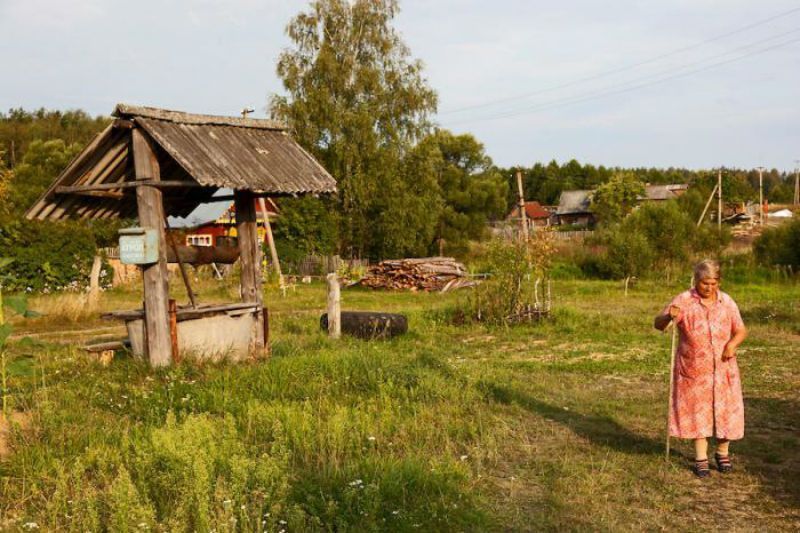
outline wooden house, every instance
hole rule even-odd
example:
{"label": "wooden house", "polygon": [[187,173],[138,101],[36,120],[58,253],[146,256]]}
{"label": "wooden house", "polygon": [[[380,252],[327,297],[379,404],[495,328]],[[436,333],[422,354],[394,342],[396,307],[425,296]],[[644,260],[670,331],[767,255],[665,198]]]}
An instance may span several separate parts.
{"label": "wooden house", "polygon": [[573,225],[590,226],[595,223],[595,217],[591,209],[591,203],[594,190],[571,190],[561,192],[558,206],[555,213],[559,225]]}
{"label": "wooden house", "polygon": [[[185,245],[206,247],[215,246],[232,245],[236,243],[237,233],[235,204],[230,204],[221,214],[214,219],[193,226],[187,227],[182,231],[182,237]],[[266,243],[267,239],[264,220],[265,213],[271,224],[275,224],[279,211],[275,201],[271,198],[266,198],[265,203],[266,213],[261,210],[260,202],[255,202],[258,242]]]}
{"label": "wooden house", "polygon": [[[538,201],[525,201],[525,214],[529,227],[543,227],[551,225],[552,212],[545,207],[541,206]],[[519,205],[512,210],[506,221],[519,223],[520,215]]]}

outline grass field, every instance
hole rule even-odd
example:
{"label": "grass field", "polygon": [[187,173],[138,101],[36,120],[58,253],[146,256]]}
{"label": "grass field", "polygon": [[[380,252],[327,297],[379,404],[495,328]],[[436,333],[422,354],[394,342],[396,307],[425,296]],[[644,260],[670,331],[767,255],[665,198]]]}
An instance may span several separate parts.
{"label": "grass field", "polygon": [[[652,329],[652,318],[682,287],[643,282],[625,298],[618,283],[561,279],[554,284],[555,314],[549,322],[507,329],[450,325],[444,311],[463,296],[344,290],[343,308],[406,312],[410,317],[410,333],[392,341],[329,340],[317,328],[325,298],[323,285],[300,286],[284,298],[269,290],[274,352],[270,360],[237,365],[182,365],[158,373],[131,358],[119,357],[106,369],[87,357],[76,345],[106,330],[74,334],[78,330],[112,327],[84,308],[53,296],[34,299],[33,308],[50,315],[16,322],[17,336],[8,347],[11,399],[18,422],[7,433],[9,453],[0,462],[0,524],[7,530],[78,531],[484,531],[799,530],[800,514],[800,287],[793,284],[727,284],[724,288],[738,301],[752,334],[738,354],[746,393],[746,439],[733,445],[735,474],[699,481],[688,471],[689,443],[673,441],[677,451],[668,464],[662,455],[670,338]],[[133,307],[141,296],[135,290],[104,293],[100,309]],[[236,288],[205,283],[200,290],[203,302],[230,300]]]}

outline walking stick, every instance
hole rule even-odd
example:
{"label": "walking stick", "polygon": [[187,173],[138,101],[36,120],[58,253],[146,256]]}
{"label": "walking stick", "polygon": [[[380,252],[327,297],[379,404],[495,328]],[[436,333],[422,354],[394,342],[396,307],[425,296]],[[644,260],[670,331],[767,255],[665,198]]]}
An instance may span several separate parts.
{"label": "walking stick", "polygon": [[666,421],[666,460],[669,461],[670,451],[670,417],[672,409],[674,382],[674,368],[677,346],[678,329],[673,320],[669,325],[672,327],[671,358],[669,376],[669,386],[668,405]]}

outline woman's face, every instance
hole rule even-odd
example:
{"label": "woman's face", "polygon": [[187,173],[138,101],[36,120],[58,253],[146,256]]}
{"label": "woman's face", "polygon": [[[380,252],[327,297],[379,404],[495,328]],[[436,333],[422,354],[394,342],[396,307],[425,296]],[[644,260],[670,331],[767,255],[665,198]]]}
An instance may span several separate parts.
{"label": "woman's face", "polygon": [[695,287],[697,291],[702,298],[710,298],[714,296],[719,288],[719,280],[716,278],[705,278],[700,280],[696,283]]}

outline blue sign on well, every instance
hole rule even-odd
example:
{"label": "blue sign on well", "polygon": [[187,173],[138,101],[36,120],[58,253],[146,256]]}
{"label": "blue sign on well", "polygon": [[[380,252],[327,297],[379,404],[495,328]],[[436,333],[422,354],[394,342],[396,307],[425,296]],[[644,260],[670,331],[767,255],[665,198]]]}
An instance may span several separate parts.
{"label": "blue sign on well", "polygon": [[140,265],[157,263],[158,259],[158,245],[159,239],[158,230],[145,228],[124,228],[119,231],[120,237],[119,241],[120,259],[123,264],[133,264]]}

